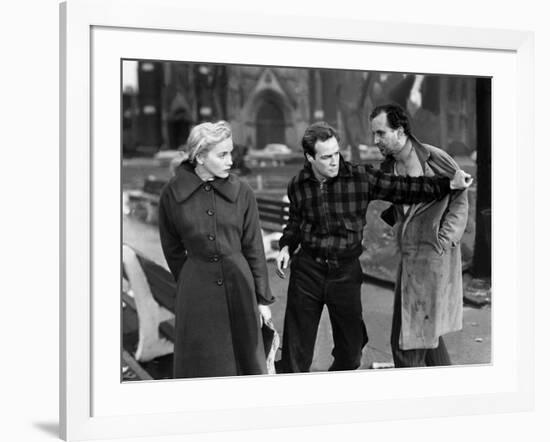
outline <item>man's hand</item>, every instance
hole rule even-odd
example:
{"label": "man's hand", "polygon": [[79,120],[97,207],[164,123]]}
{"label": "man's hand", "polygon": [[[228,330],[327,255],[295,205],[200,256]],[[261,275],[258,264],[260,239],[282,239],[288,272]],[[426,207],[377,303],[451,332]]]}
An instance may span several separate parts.
{"label": "man's hand", "polygon": [[279,252],[279,253],[276,259],[277,269],[277,273],[279,277],[284,278],[285,278],[285,274],[284,271],[288,266],[288,262],[289,264],[290,257],[288,249],[288,246],[284,246]]}
{"label": "man's hand", "polygon": [[450,188],[454,190],[461,190],[470,187],[473,182],[473,178],[467,173],[460,169],[456,171],[456,172],[453,178],[450,182]]}
{"label": "man's hand", "polygon": [[266,305],[258,304],[258,309],[260,314],[261,320],[262,318],[263,323],[267,323],[271,318],[272,316],[271,312],[270,307]]}

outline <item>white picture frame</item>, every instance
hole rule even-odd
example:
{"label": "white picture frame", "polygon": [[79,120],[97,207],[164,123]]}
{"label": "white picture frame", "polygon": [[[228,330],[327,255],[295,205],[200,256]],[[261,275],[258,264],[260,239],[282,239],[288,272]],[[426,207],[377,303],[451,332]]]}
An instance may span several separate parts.
{"label": "white picture frame", "polygon": [[[233,13],[229,10],[194,9],[170,0],[132,2],[132,10],[124,0],[71,0],[61,4],[62,81],[61,104],[61,303],[61,353],[60,429],[65,440],[166,435],[199,432],[361,422],[374,420],[529,410],[533,405],[533,266],[533,112],[533,35],[528,32],[473,29],[336,19],[308,21],[307,17]],[[493,270],[493,291],[496,299],[493,315],[493,363],[488,366],[458,367],[450,369],[410,370],[178,381],[121,384],[119,376],[120,348],[111,331],[120,329],[119,304],[120,280],[120,196],[117,192],[120,178],[119,71],[119,58],[142,58],[236,62],[240,59],[255,64],[334,67],[493,76]],[[505,246],[510,259],[500,259]],[[521,275],[521,303],[517,285]],[[225,41],[224,51],[213,51]],[[521,134],[521,156],[517,153]]]}

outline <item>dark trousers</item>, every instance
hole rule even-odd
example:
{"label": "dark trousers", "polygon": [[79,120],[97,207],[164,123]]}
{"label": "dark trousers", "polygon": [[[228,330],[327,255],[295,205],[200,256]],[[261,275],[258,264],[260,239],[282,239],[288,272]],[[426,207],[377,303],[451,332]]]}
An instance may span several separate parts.
{"label": "dark trousers", "polygon": [[401,307],[401,292],[400,275],[398,275],[398,281],[396,285],[391,335],[391,345],[394,362],[395,367],[412,367],[435,366],[442,366],[451,365],[451,363],[443,338],[439,336],[439,342],[437,347],[432,349],[428,348],[424,348],[405,350],[400,349],[399,344],[399,339],[401,331],[402,322]]}
{"label": "dark trousers", "polygon": [[312,361],[318,327],[323,307],[327,306],[333,333],[334,345],[332,353],[334,360],[329,370],[352,370],[360,367],[362,350],[368,339],[366,330],[362,317],[361,292],[362,272],[358,259],[352,259],[337,267],[333,267],[316,259],[301,251],[291,259],[291,270],[283,334],[282,358],[278,367],[282,373],[309,372]]}

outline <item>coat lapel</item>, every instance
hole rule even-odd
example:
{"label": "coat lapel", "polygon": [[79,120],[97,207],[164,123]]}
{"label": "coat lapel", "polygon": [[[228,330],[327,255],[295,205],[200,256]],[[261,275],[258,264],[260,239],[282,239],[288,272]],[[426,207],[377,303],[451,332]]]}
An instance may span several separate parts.
{"label": "coat lapel", "polygon": [[[411,137],[411,142],[414,150],[421,165],[424,176],[434,176],[434,174],[428,163],[430,157],[430,153],[415,137]],[[434,204],[435,201],[429,201],[431,202],[418,203],[411,205],[407,213],[403,223],[403,227],[401,233],[403,235],[408,224],[413,216],[418,213],[422,212]]]}

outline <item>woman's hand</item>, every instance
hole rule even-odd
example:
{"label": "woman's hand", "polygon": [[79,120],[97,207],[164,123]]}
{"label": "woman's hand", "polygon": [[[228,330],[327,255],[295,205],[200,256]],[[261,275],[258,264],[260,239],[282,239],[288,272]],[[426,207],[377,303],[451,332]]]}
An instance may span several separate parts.
{"label": "woman's hand", "polygon": [[262,319],[263,323],[267,323],[271,318],[272,317],[270,307],[266,305],[258,304],[258,307],[261,319]]}

